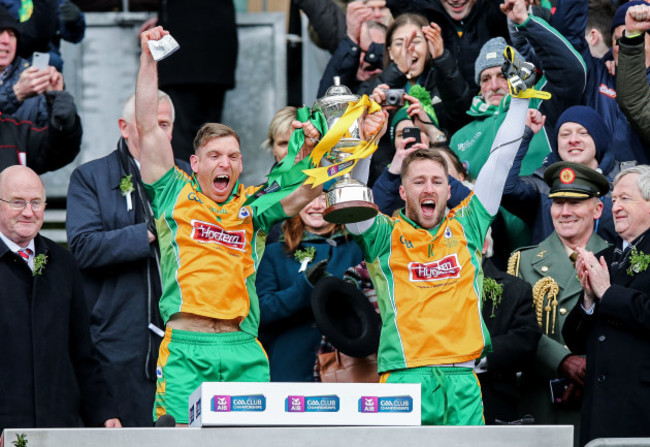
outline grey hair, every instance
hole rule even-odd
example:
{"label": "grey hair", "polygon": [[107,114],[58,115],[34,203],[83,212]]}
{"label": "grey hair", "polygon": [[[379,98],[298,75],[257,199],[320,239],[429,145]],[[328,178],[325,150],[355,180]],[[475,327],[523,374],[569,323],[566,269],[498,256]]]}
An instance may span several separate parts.
{"label": "grey hair", "polygon": [[[123,107],[122,112],[122,118],[128,122],[132,122],[135,116],[135,93],[132,93],[126,100]],[[170,106],[171,114],[171,118],[172,124],[175,120],[175,109],[172,101],[170,96],[166,93],[158,89],[158,98],[159,102],[165,100],[169,101]]]}
{"label": "grey hair", "polygon": [[627,175],[634,174],[638,174],[639,176],[637,179],[637,185],[642,196],[645,201],[650,201],[650,165],[637,165],[632,167],[625,169],[619,172],[615,177],[613,183],[615,187],[620,179]]}

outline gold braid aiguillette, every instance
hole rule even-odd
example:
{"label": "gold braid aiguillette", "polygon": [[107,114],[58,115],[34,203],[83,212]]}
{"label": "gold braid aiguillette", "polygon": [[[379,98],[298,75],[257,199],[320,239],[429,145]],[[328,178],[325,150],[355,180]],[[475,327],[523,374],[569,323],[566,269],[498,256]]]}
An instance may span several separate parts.
{"label": "gold braid aiguillette", "polygon": [[[551,315],[549,314],[553,311],[551,331],[551,334],[554,334],[558,301],[557,296],[559,292],[559,286],[553,278],[549,277],[544,277],[535,283],[533,287],[533,301],[536,313],[538,325],[543,328],[543,312],[546,311],[546,321],[545,334],[549,336],[549,322]],[[546,306],[544,306],[544,298],[547,294],[548,297],[546,302]]]}

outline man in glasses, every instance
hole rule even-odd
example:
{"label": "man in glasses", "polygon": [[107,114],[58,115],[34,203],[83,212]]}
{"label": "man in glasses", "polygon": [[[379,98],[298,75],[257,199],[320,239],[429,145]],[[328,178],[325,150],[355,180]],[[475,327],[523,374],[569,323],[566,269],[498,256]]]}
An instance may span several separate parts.
{"label": "man in glasses", "polygon": [[56,243],[38,234],[42,226],[45,206],[45,190],[40,178],[32,169],[22,166],[10,166],[0,173],[0,280],[4,286],[0,289],[0,355],[7,360],[0,369],[0,387],[3,397],[0,401],[0,430],[9,427],[66,427],[89,426],[121,427],[113,400],[108,390],[90,338],[89,319],[78,270],[71,254]]}

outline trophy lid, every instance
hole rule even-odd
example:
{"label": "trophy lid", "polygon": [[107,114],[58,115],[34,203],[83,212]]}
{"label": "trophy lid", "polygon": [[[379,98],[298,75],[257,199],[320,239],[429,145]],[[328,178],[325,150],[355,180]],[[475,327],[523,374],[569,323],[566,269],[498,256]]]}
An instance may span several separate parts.
{"label": "trophy lid", "polygon": [[352,102],[358,101],[360,97],[352,93],[350,89],[346,86],[341,84],[339,76],[334,76],[333,79],[334,84],[327,90],[326,94],[315,102],[313,106],[314,109],[321,109],[325,106],[330,106],[336,104],[345,104]]}

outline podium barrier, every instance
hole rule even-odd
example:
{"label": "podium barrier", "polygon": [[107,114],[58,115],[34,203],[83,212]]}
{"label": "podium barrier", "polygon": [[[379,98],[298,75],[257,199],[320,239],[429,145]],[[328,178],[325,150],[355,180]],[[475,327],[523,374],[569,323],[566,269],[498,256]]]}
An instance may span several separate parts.
{"label": "podium barrier", "polygon": [[650,447],[650,438],[598,438],[587,443],[585,447]]}
{"label": "podium barrier", "polygon": [[263,427],[151,428],[95,429],[88,428],[70,429],[4,429],[5,446],[10,447],[19,434],[24,434],[28,442],[28,447],[145,447],[303,447],[362,446],[385,447],[407,446],[430,447],[522,447],[573,447],[573,426],[543,426],[529,425],[524,426],[442,427],[397,427],[393,426],[371,427]]}

